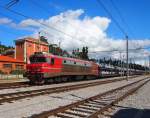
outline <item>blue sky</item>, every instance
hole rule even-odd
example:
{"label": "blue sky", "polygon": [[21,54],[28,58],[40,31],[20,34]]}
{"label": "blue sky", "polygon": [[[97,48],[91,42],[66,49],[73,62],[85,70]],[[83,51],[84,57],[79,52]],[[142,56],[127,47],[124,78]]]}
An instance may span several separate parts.
{"label": "blue sky", "polygon": [[[81,20],[85,15],[90,17],[99,16],[103,16],[108,17],[107,13],[105,12],[101,6],[99,6],[96,0],[33,0],[35,1],[47,10],[45,11],[42,9],[33,4],[33,2],[29,0],[20,0],[17,4],[10,8],[16,11],[18,11],[35,19],[46,19],[51,16],[53,16],[70,9],[74,10],[78,9],[82,9],[85,11],[84,16],[81,16]],[[150,7],[150,1],[148,0],[113,0],[113,1],[119,9],[126,22],[130,28],[132,33],[129,32],[129,31],[124,24],[120,19],[110,1],[111,0],[102,0],[105,5],[109,10],[122,27],[126,30],[131,38],[140,39],[148,39],[149,37],[150,25],[149,20],[150,22],[150,13],[149,15]],[[26,30],[22,30],[14,28],[13,28],[6,24],[0,24],[0,40],[2,44],[9,45],[13,45],[13,40],[14,40],[19,37],[32,34],[32,32]],[[115,39],[124,38],[124,36],[116,26],[112,20],[107,30],[107,34],[109,37],[113,37]],[[2,8],[0,8],[0,18],[4,18],[2,17],[6,16],[10,17],[8,18],[13,20],[13,22],[18,23],[23,20],[26,18],[24,18],[16,15]],[[3,6],[12,0],[2,0],[4,1],[0,1],[0,5]]]}

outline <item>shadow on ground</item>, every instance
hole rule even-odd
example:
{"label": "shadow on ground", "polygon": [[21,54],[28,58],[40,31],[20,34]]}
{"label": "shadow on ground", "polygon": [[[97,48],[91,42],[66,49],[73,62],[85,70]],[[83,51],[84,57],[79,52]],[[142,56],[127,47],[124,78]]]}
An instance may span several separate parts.
{"label": "shadow on ground", "polygon": [[113,118],[150,118],[150,109],[139,109],[127,107],[119,106],[118,107],[122,108],[120,110],[115,113],[112,117]]}

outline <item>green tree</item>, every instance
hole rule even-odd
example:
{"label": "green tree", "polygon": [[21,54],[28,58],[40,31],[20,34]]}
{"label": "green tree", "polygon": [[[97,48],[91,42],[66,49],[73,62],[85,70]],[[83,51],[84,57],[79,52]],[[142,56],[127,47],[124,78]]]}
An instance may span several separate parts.
{"label": "green tree", "polygon": [[82,59],[85,59],[86,55],[86,52],[84,51],[86,51],[84,46],[82,49]]}
{"label": "green tree", "polygon": [[48,43],[47,38],[43,36],[40,36],[40,41],[42,41],[46,43]]}

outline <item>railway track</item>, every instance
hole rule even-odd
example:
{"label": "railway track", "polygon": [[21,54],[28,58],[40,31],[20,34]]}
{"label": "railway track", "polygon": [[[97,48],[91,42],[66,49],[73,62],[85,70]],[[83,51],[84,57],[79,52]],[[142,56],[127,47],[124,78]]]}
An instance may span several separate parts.
{"label": "railway track", "polygon": [[[36,115],[31,116],[31,118],[46,118],[50,117],[57,118],[57,117],[62,118],[84,118],[96,118],[100,117],[101,118],[103,113],[104,112],[110,108],[119,101],[123,99],[133,93],[149,81],[150,81],[150,79],[146,78],[137,81],[121,87],[114,89],[98,95],[88,98],[76,102],[68,105],[57,108],[53,110],[43,112],[39,114],[34,114]],[[107,115],[106,113],[105,115]]]}
{"label": "railway track", "polygon": [[[24,87],[30,87],[35,85],[32,85],[28,82],[30,81],[25,81],[27,82],[20,82],[6,83],[0,83],[0,90],[5,89],[12,89]],[[117,76],[104,76],[101,78],[106,78],[115,77]],[[133,77],[138,77],[136,76],[135,76]]]}
{"label": "railway track", "polygon": [[0,90],[5,89],[10,89],[24,87],[28,87],[32,86],[28,83],[30,82],[14,82],[12,83],[1,83],[0,86]]}
{"label": "railway track", "polygon": [[[30,84],[29,81],[25,81],[27,82],[20,82],[6,83],[0,83],[0,90],[5,89],[12,89],[24,87],[29,87],[34,86]],[[118,77],[116,76],[104,76],[101,78],[107,78],[114,77]]]}
{"label": "railway track", "polygon": [[78,84],[70,85],[59,87],[50,88],[42,89],[35,90],[25,91],[18,92],[12,93],[0,94],[0,104],[2,104],[6,102],[9,102],[10,103],[16,100],[22,99],[26,98],[31,97],[42,95],[55,93],[68,91],[75,90],[83,88],[95,86],[109,83],[120,81],[125,80],[123,79],[117,78],[119,79],[107,80],[93,82]]}

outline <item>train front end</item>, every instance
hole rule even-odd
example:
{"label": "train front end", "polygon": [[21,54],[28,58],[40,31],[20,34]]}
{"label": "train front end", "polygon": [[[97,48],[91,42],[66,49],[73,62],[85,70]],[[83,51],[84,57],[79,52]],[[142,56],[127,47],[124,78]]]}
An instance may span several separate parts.
{"label": "train front end", "polygon": [[27,77],[30,81],[31,83],[36,84],[43,84],[45,83],[45,79],[44,74],[45,73],[48,71],[47,69],[49,65],[48,62],[49,64],[49,57],[42,54],[35,54],[31,56],[30,57],[30,64],[27,64]]}

